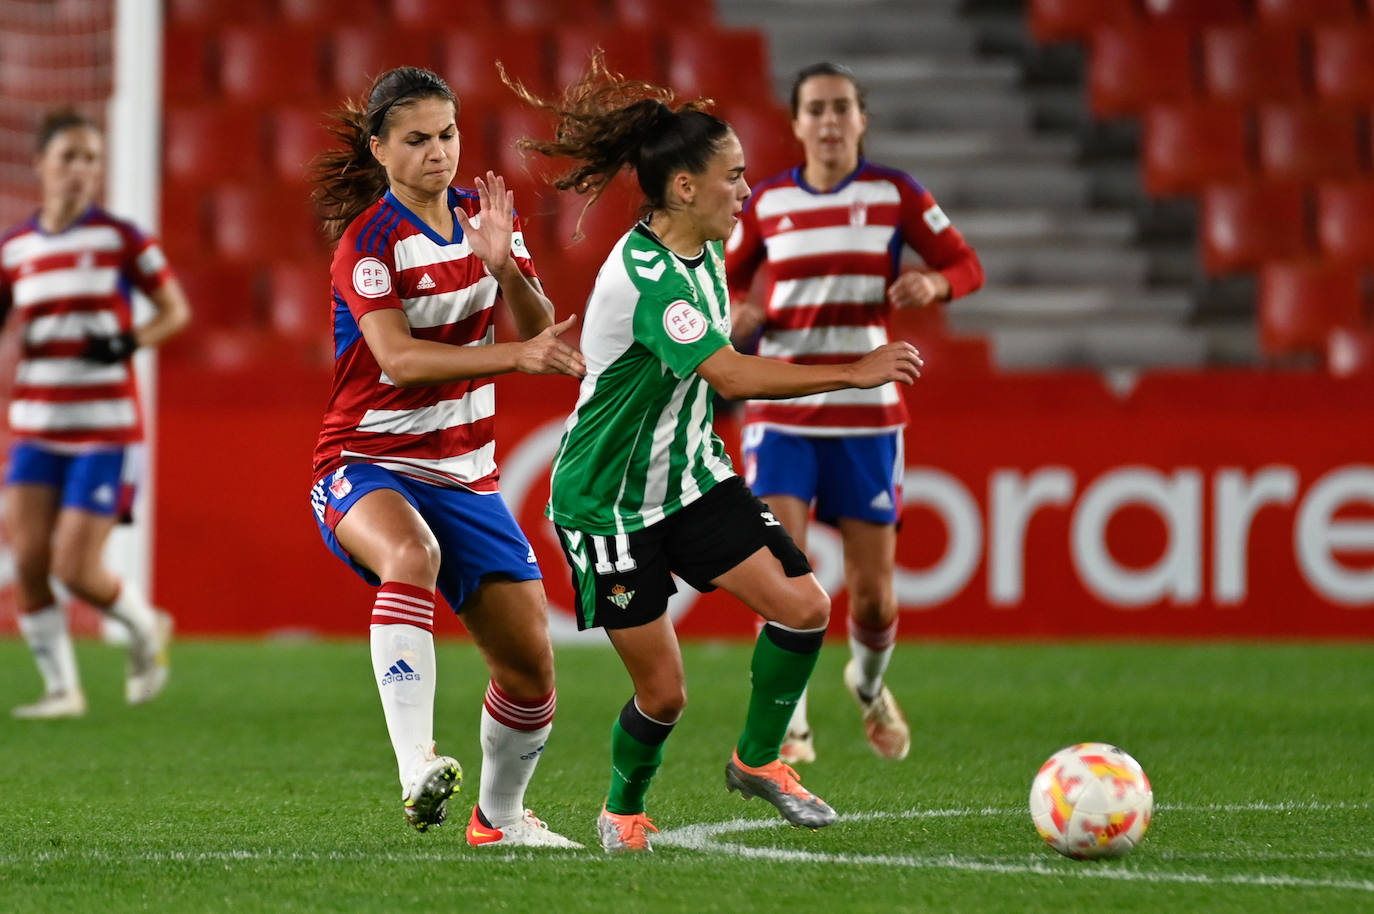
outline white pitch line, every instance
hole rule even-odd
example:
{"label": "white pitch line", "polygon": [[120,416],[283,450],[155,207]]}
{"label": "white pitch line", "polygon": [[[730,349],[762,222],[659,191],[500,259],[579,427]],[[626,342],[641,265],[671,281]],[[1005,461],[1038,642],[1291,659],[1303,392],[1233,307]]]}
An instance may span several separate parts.
{"label": "white pitch line", "polygon": [[[784,827],[788,824],[781,820],[736,819],[725,822],[693,825],[663,831],[654,840],[655,845],[677,847],[710,854],[727,853],[734,856],[775,861],[890,866],[919,869],[944,869],[1005,874],[1087,878],[1138,882],[1295,887],[1374,892],[1374,880],[1326,879],[1269,874],[1236,874],[1227,876],[1142,870],[1123,866],[1054,866],[1040,860],[1023,863],[994,861],[948,855],[927,856],[907,855],[870,855],[752,847],[714,839],[720,836]],[[896,812],[872,812],[841,815],[839,821],[867,821],[898,818],[941,818],[1024,814],[1024,809],[986,808],[915,810]],[[1371,804],[1346,804],[1284,803],[1280,804],[1239,804],[1160,807],[1176,811],[1319,811],[1339,809],[1369,809]]]}

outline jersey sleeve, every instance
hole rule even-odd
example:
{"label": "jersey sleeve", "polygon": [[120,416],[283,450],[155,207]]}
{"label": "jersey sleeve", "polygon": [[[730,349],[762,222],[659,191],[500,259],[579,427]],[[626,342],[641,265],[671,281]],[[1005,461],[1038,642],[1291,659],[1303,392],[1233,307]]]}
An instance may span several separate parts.
{"label": "jersey sleeve", "polygon": [[982,286],[984,275],[981,263],[976,253],[950,221],[929,191],[904,175],[904,180],[897,180],[901,199],[901,229],[904,241],[932,268],[940,272],[949,281],[952,299],[971,293]]}
{"label": "jersey sleeve", "polygon": [[345,237],[337,246],[331,268],[331,276],[335,292],[343,299],[356,321],[369,312],[389,308],[402,309],[403,305],[396,291],[395,273],[390,262],[390,250],[388,246],[375,253],[366,249],[360,250]]}
{"label": "jersey sleeve", "polygon": [[516,213],[513,218],[513,223],[511,247],[511,254],[520,271],[528,278],[537,280],[539,277],[525,239],[524,231],[520,216]]}
{"label": "jersey sleeve", "polygon": [[708,357],[723,347],[730,345],[730,341],[695,304],[689,285],[667,264],[665,255],[660,255],[659,264],[665,268],[653,279],[646,278],[656,273],[656,264],[640,261],[629,269],[640,269],[641,280],[635,283],[639,296],[633,318],[633,337],[665,364],[680,379],[685,379]]}
{"label": "jersey sleeve", "polygon": [[145,234],[136,227],[128,223],[124,223],[119,226],[127,247],[123,272],[132,285],[145,295],[149,295],[165,284],[173,275],[163,250],[155,238]]}
{"label": "jersey sleeve", "polygon": [[753,198],[750,198],[725,246],[725,266],[729,291],[732,300],[739,300],[747,297],[756,272],[766,253],[759,227]]}

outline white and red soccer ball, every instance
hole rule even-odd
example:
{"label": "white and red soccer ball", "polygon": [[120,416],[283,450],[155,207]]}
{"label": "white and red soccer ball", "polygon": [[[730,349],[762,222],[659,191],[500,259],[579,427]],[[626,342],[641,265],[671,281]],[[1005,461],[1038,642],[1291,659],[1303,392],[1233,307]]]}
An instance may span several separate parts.
{"label": "white and red soccer ball", "polygon": [[1030,811],[1035,827],[1047,844],[1068,857],[1079,859],[1118,857],[1132,850],[1143,839],[1153,813],[1153,796],[1150,783],[1140,764],[1122,749],[1103,743],[1082,743],[1059,750],[1041,767],[1030,788]]}

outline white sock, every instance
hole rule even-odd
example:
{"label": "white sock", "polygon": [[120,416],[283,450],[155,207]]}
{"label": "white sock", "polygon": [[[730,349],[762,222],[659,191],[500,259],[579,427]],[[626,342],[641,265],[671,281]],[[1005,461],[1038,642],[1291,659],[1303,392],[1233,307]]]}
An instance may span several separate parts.
{"label": "white sock", "polygon": [[524,815],[524,794],[537,765],[549,733],[556,704],[556,692],[537,699],[516,699],[509,696],[491,681],[484,701],[480,726],[482,758],[478,805],[484,817],[493,827],[501,828],[519,821]]}
{"label": "white sock", "polygon": [[136,587],[128,579],[120,582],[120,589],[113,603],[103,611],[127,626],[132,636],[142,639],[151,636],[154,631],[156,623],[155,611],[151,605]]}
{"label": "white sock", "polygon": [[810,728],[807,713],[807,698],[809,689],[804,689],[797,701],[792,716],[789,721],[787,732],[789,736],[800,736],[809,732]]}
{"label": "white sock", "polygon": [[882,629],[870,629],[857,624],[851,616],[848,623],[849,642],[852,655],[856,662],[859,674],[858,687],[861,694],[870,698],[875,697],[882,689],[884,676],[894,649],[897,630],[897,620]]}
{"label": "white sock", "polygon": [[399,778],[404,791],[416,769],[434,754],[433,724],[435,685],[437,669],[432,630],[434,594],[407,584],[386,583],[379,589],[371,618],[370,635],[371,657],[388,731],[397,760]]}
{"label": "white sock", "polygon": [[45,694],[67,693],[80,691],[79,677],[64,608],[55,605],[30,613],[21,613],[18,617],[18,626],[33,655],[43,681]]}

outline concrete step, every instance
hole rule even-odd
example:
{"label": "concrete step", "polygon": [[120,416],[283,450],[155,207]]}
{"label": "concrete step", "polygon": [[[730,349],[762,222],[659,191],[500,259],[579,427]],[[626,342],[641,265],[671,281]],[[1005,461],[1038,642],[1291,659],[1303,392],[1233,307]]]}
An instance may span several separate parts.
{"label": "concrete step", "polygon": [[975,247],[990,244],[1033,240],[1076,244],[1086,240],[1126,245],[1135,237],[1135,223],[1130,213],[1119,211],[1096,212],[1043,207],[1018,209],[980,208],[951,213],[945,208],[956,226]]}
{"label": "concrete step", "polygon": [[1169,367],[1199,368],[1206,364],[1209,354],[1209,340],[1205,333],[1196,329],[1160,322],[1112,320],[1053,327],[1008,327],[988,332],[996,364],[1003,369],[1041,369],[1051,367],[1099,367],[1109,371]]}
{"label": "concrete step", "polygon": [[1186,291],[1144,292],[1130,285],[1113,286],[1104,284],[1085,286],[1051,285],[1034,286],[990,283],[976,293],[953,303],[948,312],[951,327],[960,332],[984,333],[1013,328],[1060,330],[1077,325],[1098,322],[1136,321],[1144,323],[1178,324],[1192,309],[1191,297]]}
{"label": "concrete step", "polygon": [[1150,266],[1148,253],[1129,247],[1097,243],[1059,244],[1038,239],[1008,244],[971,239],[982,263],[988,286],[1073,286],[1097,284],[1119,288],[1126,285],[1138,288],[1145,284]]}
{"label": "concrete step", "polygon": [[915,163],[893,158],[885,164],[909,171],[952,213],[984,207],[1001,208],[1042,207],[1068,209],[1085,208],[1090,198],[1090,177],[1071,165],[1051,162],[1012,163],[975,161],[960,165],[927,165],[917,168]]}
{"label": "concrete step", "polygon": [[1026,130],[999,128],[952,128],[921,130],[904,130],[872,125],[871,121],[864,139],[865,155],[876,161],[899,159],[919,164],[932,163],[964,162],[973,159],[1072,161],[1077,152],[1077,142],[1070,136],[1038,136]]}

